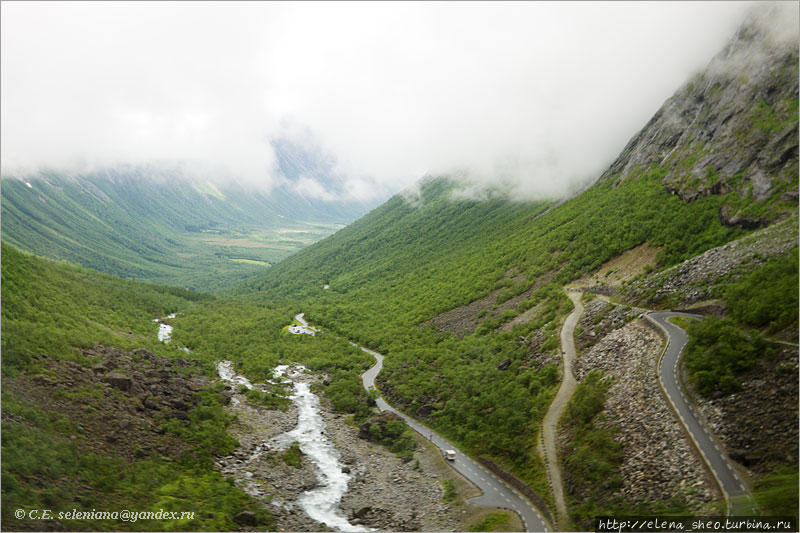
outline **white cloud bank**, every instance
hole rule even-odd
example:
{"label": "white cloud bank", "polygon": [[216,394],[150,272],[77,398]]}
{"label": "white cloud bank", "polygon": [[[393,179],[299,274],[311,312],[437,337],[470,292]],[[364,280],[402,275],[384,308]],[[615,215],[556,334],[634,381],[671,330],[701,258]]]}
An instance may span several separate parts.
{"label": "white cloud bank", "polygon": [[703,67],[728,39],[750,4],[729,2],[577,3],[213,3],[100,3],[7,3],[2,3],[2,167],[95,165],[122,162],[184,161],[253,183],[274,184],[275,160],[268,140],[308,130],[337,161],[337,170],[353,180],[351,188],[361,196],[399,190],[427,174],[466,171],[482,180],[509,182],[528,195],[559,194],[570,185],[598,175],[671,93],[693,72]]}

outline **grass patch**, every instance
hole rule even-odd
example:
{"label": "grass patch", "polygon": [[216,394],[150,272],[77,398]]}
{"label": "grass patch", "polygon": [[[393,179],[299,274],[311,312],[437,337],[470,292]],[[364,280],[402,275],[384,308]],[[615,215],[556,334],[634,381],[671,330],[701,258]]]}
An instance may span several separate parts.
{"label": "grass patch", "polygon": [[759,476],[755,481],[752,493],[761,511],[765,514],[779,516],[798,516],[798,492],[800,488],[798,481],[798,471],[796,466],[785,466],[770,473]]}
{"label": "grass patch", "polygon": [[697,321],[698,319],[686,317],[675,316],[667,319],[672,323],[681,328],[685,330],[693,323]]}
{"label": "grass patch", "polygon": [[296,469],[300,469],[302,466],[302,461],[303,453],[300,449],[299,443],[295,440],[286,451],[281,454],[281,458],[287,465],[295,467]]}
{"label": "grass patch", "polygon": [[508,526],[509,516],[504,513],[489,513],[479,521],[469,526],[468,530],[472,532],[489,531],[507,531],[506,527]]}
{"label": "grass patch", "polygon": [[444,491],[442,501],[447,502],[453,502],[457,499],[458,495],[454,484],[452,480],[446,479],[441,482],[442,487]]}

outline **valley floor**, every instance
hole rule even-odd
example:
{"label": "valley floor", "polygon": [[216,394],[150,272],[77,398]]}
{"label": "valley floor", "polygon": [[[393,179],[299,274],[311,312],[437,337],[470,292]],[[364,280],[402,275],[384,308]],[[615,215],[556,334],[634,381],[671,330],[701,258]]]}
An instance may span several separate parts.
{"label": "valley floor", "polygon": [[[345,470],[351,478],[341,501],[341,508],[351,524],[387,531],[462,531],[487,514],[490,510],[466,504],[463,499],[479,493],[474,486],[445,464],[440,454],[420,438],[412,461],[404,462],[384,447],[359,438],[359,428],[353,424],[350,417],[334,412],[327,400],[320,396],[320,412],[325,424],[325,436],[336,447]],[[315,467],[307,457],[302,456],[299,469],[281,459],[283,451],[274,447],[254,456],[254,452],[259,445],[293,428],[297,422],[297,409],[292,405],[285,411],[250,405],[244,395],[231,391],[234,399],[226,409],[239,419],[230,429],[241,445],[234,453],[218,460],[216,466],[224,476],[232,476],[241,488],[263,502],[276,519],[277,529],[283,531],[325,531],[328,527],[310,519],[296,501],[302,493],[320,485]],[[444,491],[442,482],[449,479],[454,483],[458,497],[454,502],[443,502]],[[518,522],[516,515],[509,515],[508,525],[513,530]],[[308,378],[320,382],[320,376]]]}

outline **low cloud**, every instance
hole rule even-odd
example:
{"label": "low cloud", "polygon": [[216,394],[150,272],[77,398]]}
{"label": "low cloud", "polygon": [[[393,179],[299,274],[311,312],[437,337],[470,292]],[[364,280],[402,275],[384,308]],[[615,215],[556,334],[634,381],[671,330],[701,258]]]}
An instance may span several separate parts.
{"label": "low cloud", "polygon": [[671,93],[693,72],[703,67],[730,37],[750,4],[740,3],[352,3],[2,3],[2,167],[66,167],[169,162],[203,169],[214,177],[270,187],[282,178],[272,141],[281,138],[314,145],[329,158],[332,170],[345,181],[334,192],[312,174],[295,183],[317,198],[352,196],[363,200],[404,189],[424,175],[461,173],[475,183],[502,184],[527,197],[556,196],[598,175]]}

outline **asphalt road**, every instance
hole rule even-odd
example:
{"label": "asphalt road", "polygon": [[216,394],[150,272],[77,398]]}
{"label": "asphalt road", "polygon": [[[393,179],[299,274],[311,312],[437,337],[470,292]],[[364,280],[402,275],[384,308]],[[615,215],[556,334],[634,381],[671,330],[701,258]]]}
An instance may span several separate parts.
{"label": "asphalt road", "polygon": [[[454,445],[425,426],[386,403],[384,398],[380,397],[375,401],[380,411],[389,411],[403,418],[409,426],[434,444],[441,450],[457,450],[456,460],[448,462],[452,467],[481,489],[484,495],[467,500],[472,504],[490,507],[499,507],[513,510],[519,514],[527,531],[550,531],[549,527],[539,511],[525,498],[518,492],[460,451]],[[361,350],[374,356],[376,360],[376,364],[362,374],[362,382],[367,391],[375,387],[375,378],[382,368],[383,356],[375,351],[359,346]]]}
{"label": "asphalt road", "polygon": [[[518,492],[460,451],[457,447],[425,426],[389,405],[382,397],[378,397],[376,403],[380,411],[389,411],[403,418],[409,426],[434,444],[441,450],[457,450],[455,461],[448,461],[453,468],[479,487],[483,495],[468,500],[469,503],[476,505],[509,509],[515,511],[521,518],[526,531],[550,531],[551,528],[537,508]],[[381,370],[383,363],[383,355],[353,343],[363,351],[375,357],[377,363],[362,374],[362,382],[365,389],[375,388],[375,379]],[[295,317],[304,327],[308,325],[304,319],[302,313]]]}
{"label": "asphalt road", "polygon": [[703,424],[688,400],[678,378],[678,365],[680,356],[689,340],[685,331],[669,321],[669,318],[678,316],[698,318],[693,315],[675,312],[649,312],[645,316],[663,329],[667,335],[667,345],[659,363],[658,373],[660,382],[679,417],[716,479],[723,492],[728,508],[729,514],[736,515],[739,506],[746,507],[749,494],[743,482],[721,446],[712,435],[709,429]]}

